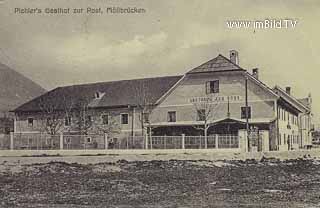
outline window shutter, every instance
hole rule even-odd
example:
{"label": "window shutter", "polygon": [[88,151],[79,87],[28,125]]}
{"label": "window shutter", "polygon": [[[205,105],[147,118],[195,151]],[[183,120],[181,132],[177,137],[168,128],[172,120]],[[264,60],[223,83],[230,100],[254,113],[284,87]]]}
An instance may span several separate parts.
{"label": "window shutter", "polygon": [[206,94],[209,94],[210,92],[210,82],[206,82]]}
{"label": "window shutter", "polygon": [[219,91],[219,80],[215,80],[217,81],[214,81],[213,85],[215,86],[213,86],[214,88],[213,92],[215,93],[218,93]]}

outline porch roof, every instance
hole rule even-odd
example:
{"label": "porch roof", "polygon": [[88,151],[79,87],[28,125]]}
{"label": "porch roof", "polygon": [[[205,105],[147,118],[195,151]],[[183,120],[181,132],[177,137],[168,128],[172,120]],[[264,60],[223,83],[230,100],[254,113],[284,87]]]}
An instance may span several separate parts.
{"label": "porch roof", "polygon": [[[204,125],[204,121],[179,121],[175,122],[160,122],[152,123],[151,126],[189,126],[200,125]],[[244,124],[246,123],[246,119],[241,119],[235,118],[229,117],[231,118],[225,117],[227,118],[223,118],[212,121],[207,121],[211,124],[226,123],[239,123]],[[273,122],[276,118],[258,118],[256,119],[249,119],[249,124],[260,123],[269,123]]]}

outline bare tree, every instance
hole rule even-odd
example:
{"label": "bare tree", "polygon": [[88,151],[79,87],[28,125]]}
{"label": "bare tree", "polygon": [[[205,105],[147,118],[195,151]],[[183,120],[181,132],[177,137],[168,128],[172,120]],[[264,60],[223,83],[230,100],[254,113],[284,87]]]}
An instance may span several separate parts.
{"label": "bare tree", "polygon": [[72,100],[68,100],[66,97],[62,97],[62,102],[57,102],[57,98],[53,96],[46,96],[45,98],[41,98],[39,103],[39,107],[41,111],[40,118],[40,131],[44,131],[51,135],[54,135],[58,133],[64,126],[65,119],[67,119],[71,116],[71,112],[73,104]]}
{"label": "bare tree", "polygon": [[52,95],[48,95],[48,96],[41,98],[39,102],[39,107],[41,111],[40,113],[39,120],[39,124],[38,128],[40,132],[40,140],[42,137],[43,133],[45,133],[51,135],[51,138],[48,140],[46,136],[44,135],[45,139],[45,143],[46,145],[50,144],[51,148],[55,146],[54,141],[54,135],[55,135],[59,132],[65,128],[64,123],[67,118],[68,122],[71,117],[73,104],[73,103],[71,99],[67,99],[65,96],[61,97],[58,102],[56,96]]}
{"label": "bare tree", "polygon": [[151,134],[151,114],[153,107],[151,100],[152,96],[150,89],[147,83],[143,81],[138,84],[139,85],[134,86],[136,95],[137,99],[138,97],[137,108],[140,113],[139,119],[141,126],[142,132],[141,132],[144,137],[145,133],[150,134]]}
{"label": "bare tree", "polygon": [[196,125],[195,128],[201,130],[203,130],[205,139],[205,148],[207,148],[207,132],[211,125],[213,120],[214,120],[214,111],[218,105],[216,102],[212,102],[211,99],[203,99],[206,101],[197,102],[193,103],[194,107],[196,110],[196,120],[199,121],[203,122],[203,124],[201,125]]}
{"label": "bare tree", "polygon": [[96,117],[93,119],[92,128],[91,128],[93,132],[100,134],[102,134],[100,133],[107,134],[109,137],[110,135],[120,133],[121,129],[121,128],[118,121],[117,123],[116,115],[106,115],[105,114],[106,118],[100,117]]}
{"label": "bare tree", "polygon": [[73,124],[74,125],[74,129],[78,131],[80,134],[81,135],[87,135],[89,131],[92,127],[93,125],[93,121],[92,117],[89,112],[89,104],[87,100],[85,99],[79,99],[76,103],[74,109],[73,107],[73,112],[75,116]]}

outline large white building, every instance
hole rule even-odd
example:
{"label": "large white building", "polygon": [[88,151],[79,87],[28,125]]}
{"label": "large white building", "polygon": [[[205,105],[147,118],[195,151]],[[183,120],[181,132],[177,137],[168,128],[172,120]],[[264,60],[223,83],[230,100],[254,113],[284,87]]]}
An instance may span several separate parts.
{"label": "large white building", "polygon": [[[107,125],[112,120],[120,126],[121,131],[109,136],[118,138],[127,135],[135,136],[145,134],[148,128],[152,130],[152,135],[166,136],[175,135],[230,135],[241,136],[242,140],[247,140],[247,132],[257,132],[260,141],[249,141],[249,146],[254,147],[262,151],[297,149],[311,144],[311,96],[299,100],[293,96],[289,86],[284,90],[278,86],[271,88],[261,81],[258,68],[253,69],[251,73],[239,66],[238,51],[231,50],[229,59],[221,54],[211,60],[179,76],[163,77],[119,81],[59,87],[15,109],[15,133],[39,132],[43,124],[44,117],[53,115],[46,114],[43,107],[54,105],[63,123],[59,131],[70,132],[75,132],[80,129],[72,128],[77,119],[76,107],[80,103],[86,102],[86,114],[88,121],[94,125],[101,126]],[[207,132],[198,129],[208,124]],[[209,106],[211,109],[210,116],[205,115]],[[66,102],[71,109],[66,113]]]}

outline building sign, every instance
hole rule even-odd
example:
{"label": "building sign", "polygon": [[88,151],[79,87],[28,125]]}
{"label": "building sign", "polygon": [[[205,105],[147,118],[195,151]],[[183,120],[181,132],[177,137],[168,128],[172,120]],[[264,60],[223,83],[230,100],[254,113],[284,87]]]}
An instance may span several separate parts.
{"label": "building sign", "polygon": [[189,102],[192,103],[216,103],[231,102],[229,103],[235,102],[239,102],[243,100],[241,95],[230,95],[228,96],[220,96],[202,97],[194,97],[189,99]]}

